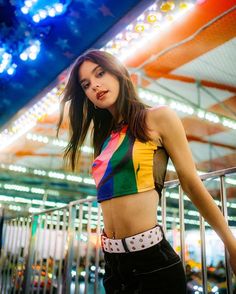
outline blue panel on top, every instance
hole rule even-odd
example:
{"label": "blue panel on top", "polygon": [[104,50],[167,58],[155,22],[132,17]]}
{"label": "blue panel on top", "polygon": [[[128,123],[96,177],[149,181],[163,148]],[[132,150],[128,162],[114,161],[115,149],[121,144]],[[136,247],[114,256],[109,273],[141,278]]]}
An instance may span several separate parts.
{"label": "blue panel on top", "polygon": [[[127,1],[107,0],[86,0],[60,1],[68,4],[64,13],[59,16],[53,17],[49,17],[36,24],[32,19],[32,14],[25,15],[20,11],[19,3],[23,4],[25,1],[9,1],[0,0],[0,34],[1,38],[0,49],[5,43],[5,47],[10,46],[13,53],[20,53],[28,40],[32,37],[41,41],[41,49],[36,60],[32,60],[25,62],[19,59],[17,61],[17,66],[15,74],[11,76],[0,74],[0,127],[5,123],[21,108],[46,88],[56,82],[58,75],[72,63],[80,53],[89,48],[94,47],[99,48],[103,46],[115,35],[126,26],[154,1],[144,0],[146,1],[132,0]],[[48,5],[51,1],[46,1]],[[41,4],[44,5],[43,0]]]}

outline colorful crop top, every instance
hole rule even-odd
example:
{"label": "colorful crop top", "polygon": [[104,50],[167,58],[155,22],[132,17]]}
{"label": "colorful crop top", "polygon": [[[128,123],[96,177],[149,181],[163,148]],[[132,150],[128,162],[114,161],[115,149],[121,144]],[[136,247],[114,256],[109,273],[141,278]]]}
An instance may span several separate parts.
{"label": "colorful crop top", "polygon": [[[150,141],[143,143],[131,135],[127,125],[124,125],[120,131],[112,131],[109,137],[104,142],[99,156],[95,158],[92,167],[92,175],[95,181],[97,192],[97,196],[98,202],[100,202],[121,196],[147,191],[156,188],[160,195],[163,186],[168,158],[168,156],[164,148],[160,148]],[[156,157],[160,157],[162,163],[159,166],[160,170],[153,169],[153,164],[158,165],[158,158]]]}

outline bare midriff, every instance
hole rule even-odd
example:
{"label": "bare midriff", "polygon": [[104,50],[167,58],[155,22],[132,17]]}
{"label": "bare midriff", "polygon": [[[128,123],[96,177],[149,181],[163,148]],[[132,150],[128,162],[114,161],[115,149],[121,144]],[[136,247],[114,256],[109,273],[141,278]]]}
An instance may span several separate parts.
{"label": "bare midriff", "polygon": [[157,223],[157,207],[159,199],[158,194],[155,189],[135,194],[127,195],[119,197],[104,201],[101,204],[103,215],[104,226],[104,230],[108,238],[113,238],[118,239],[128,237],[142,232],[150,229],[154,227]]}

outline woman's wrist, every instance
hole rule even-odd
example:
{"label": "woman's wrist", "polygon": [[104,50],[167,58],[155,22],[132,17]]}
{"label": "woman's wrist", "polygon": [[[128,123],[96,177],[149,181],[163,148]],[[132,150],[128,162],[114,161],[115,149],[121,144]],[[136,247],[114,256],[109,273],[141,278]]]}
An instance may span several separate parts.
{"label": "woman's wrist", "polygon": [[233,254],[236,255],[236,239],[233,235],[233,233],[231,237],[231,238],[224,243],[226,248],[229,253],[229,254]]}

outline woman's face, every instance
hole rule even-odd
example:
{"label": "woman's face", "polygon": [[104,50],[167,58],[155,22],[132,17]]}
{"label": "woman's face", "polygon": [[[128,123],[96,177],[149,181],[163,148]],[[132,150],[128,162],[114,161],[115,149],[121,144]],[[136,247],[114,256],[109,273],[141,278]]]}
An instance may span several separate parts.
{"label": "woman's face", "polygon": [[118,79],[113,75],[106,71],[99,65],[90,61],[84,61],[79,69],[79,81],[88,99],[96,106],[103,109],[108,109],[114,116],[114,111],[115,103],[118,97],[120,88]]}

